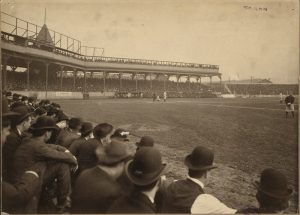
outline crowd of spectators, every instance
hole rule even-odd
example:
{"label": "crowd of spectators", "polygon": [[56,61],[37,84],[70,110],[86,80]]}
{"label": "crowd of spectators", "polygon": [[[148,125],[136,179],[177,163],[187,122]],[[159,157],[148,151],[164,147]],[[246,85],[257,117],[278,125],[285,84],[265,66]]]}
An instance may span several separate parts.
{"label": "crowd of spectators", "polygon": [[279,95],[280,93],[287,94],[289,93],[287,92],[293,92],[293,94],[298,94],[298,85],[294,84],[227,84],[228,88],[230,89],[232,93],[238,94],[249,95]]}
{"label": "crowd of spectators", "polygon": [[82,119],[78,116],[68,117],[58,104],[45,99],[40,101],[36,98],[4,92],[2,102],[2,133],[1,137],[2,159],[2,211],[9,214],[64,213],[87,214],[112,213],[169,213],[216,214],[281,213],[289,207],[289,201],[293,191],[288,185],[286,176],[278,170],[267,168],[261,173],[260,178],[255,184],[257,189],[252,192],[256,194],[258,207],[248,208],[241,205],[239,209],[229,207],[213,195],[205,193],[204,187],[209,180],[210,172],[217,168],[214,162],[214,153],[211,149],[204,147],[200,143],[187,154],[183,161],[189,176],[177,180],[169,179],[165,172],[166,164],[161,161],[164,155],[157,149],[155,140],[149,136],[143,136],[136,144],[136,149],[129,150],[130,132],[120,128],[116,129],[110,123],[102,122],[95,125]]}
{"label": "crowd of spectators", "polygon": [[[86,80],[86,92],[103,92],[104,90],[108,92],[142,92],[148,94],[155,92],[165,92],[163,91],[171,92],[194,93],[206,92],[210,89],[215,92],[228,93],[224,85],[214,84],[210,87],[208,85],[191,82],[181,82],[177,83],[176,81],[168,80],[165,81],[161,80],[146,80],[142,79],[137,81],[132,79],[122,79],[121,84],[119,78],[105,78],[105,90],[104,87],[104,80],[101,78],[94,78],[88,77]],[[226,84],[232,93],[247,95],[277,95],[280,93],[293,92],[294,94],[298,94],[298,85],[294,84]],[[59,91],[84,92],[84,77],[76,77],[75,82],[73,77],[63,77],[62,86],[60,84],[60,79],[59,75],[51,75],[48,80],[48,91]],[[7,81],[7,90],[27,90],[27,72],[8,72]],[[29,90],[37,90],[45,91],[46,87],[45,79],[44,75],[38,74],[30,74],[30,81]]]}

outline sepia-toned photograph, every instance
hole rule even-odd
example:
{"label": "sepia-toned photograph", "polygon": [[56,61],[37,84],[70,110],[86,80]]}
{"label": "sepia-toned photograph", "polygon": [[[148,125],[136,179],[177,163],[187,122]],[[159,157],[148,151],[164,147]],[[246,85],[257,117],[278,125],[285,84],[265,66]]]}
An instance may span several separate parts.
{"label": "sepia-toned photograph", "polygon": [[175,214],[274,214],[278,213],[295,214],[299,212],[298,184],[299,100],[299,0],[80,0],[1,0],[1,74],[1,214]]}

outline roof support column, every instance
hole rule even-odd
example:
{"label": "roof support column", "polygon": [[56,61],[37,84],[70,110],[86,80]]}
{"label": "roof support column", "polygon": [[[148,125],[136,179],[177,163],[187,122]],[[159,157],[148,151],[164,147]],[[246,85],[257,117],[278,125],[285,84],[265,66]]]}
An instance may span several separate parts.
{"label": "roof support column", "polygon": [[189,91],[191,91],[190,80],[190,75],[188,75],[187,78]]}
{"label": "roof support column", "polygon": [[180,75],[176,75],[177,82],[177,86],[175,87],[177,87],[177,91],[179,91],[179,85]]}
{"label": "roof support column", "polygon": [[63,78],[64,66],[60,66],[60,91],[62,91],[63,82]]}
{"label": "roof support column", "polygon": [[166,91],[166,74],[163,74],[164,78],[163,77],[164,87],[164,91]]}
{"label": "roof support column", "polygon": [[152,72],[150,75],[150,88],[152,91],[153,86],[152,85]]}
{"label": "roof support column", "polygon": [[212,86],[212,76],[208,77],[210,78],[210,89]]}
{"label": "roof support column", "polygon": [[46,72],[46,80],[45,89],[46,93],[45,96],[47,100],[48,86],[48,71],[49,63],[45,62]]}
{"label": "roof support column", "polygon": [[137,93],[138,89],[138,84],[137,73],[132,73],[132,80],[136,79],[135,80],[135,90]]}
{"label": "roof support column", "polygon": [[77,70],[75,67],[73,70],[73,90],[75,93],[76,89],[76,80]]}
{"label": "roof support column", "polygon": [[103,71],[103,92],[107,91],[106,90],[106,82],[107,72]]}
{"label": "roof support column", "polygon": [[121,93],[122,87],[122,72],[120,72],[119,75],[119,90]]}
{"label": "roof support column", "polygon": [[2,88],[3,90],[7,90],[7,64],[8,58],[7,56],[3,56],[2,54],[2,64],[3,64],[2,69],[3,79],[2,77],[3,81],[3,85]]}
{"label": "roof support column", "polygon": [[84,75],[84,90],[83,88],[85,94],[87,92],[86,89],[86,71],[83,71]]}
{"label": "roof support column", "polygon": [[27,91],[31,90],[30,89],[30,65],[31,61],[28,60],[27,63]]}

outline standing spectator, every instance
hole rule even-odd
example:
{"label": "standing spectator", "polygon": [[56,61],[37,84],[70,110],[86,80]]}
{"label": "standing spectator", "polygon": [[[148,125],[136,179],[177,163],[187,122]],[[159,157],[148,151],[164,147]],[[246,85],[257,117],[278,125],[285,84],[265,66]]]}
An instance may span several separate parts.
{"label": "standing spectator", "polygon": [[23,138],[27,136],[26,132],[30,126],[31,122],[31,114],[26,106],[18,106],[11,111],[16,112],[20,115],[15,116],[12,120],[11,123],[11,127],[10,134],[7,136],[6,141],[8,143],[3,146],[3,165],[5,168],[7,172],[4,173],[3,176],[7,181],[13,181],[12,172],[12,165],[15,152],[20,145],[22,141]]}
{"label": "standing spectator", "polygon": [[93,125],[89,122],[83,122],[80,130],[81,136],[79,139],[74,140],[71,144],[69,149],[72,154],[77,158],[79,157],[79,149],[81,145],[86,143],[90,138],[93,138]]}
{"label": "standing spectator", "polygon": [[155,213],[156,211],[154,200],[157,190],[158,192],[159,186],[161,181],[160,178],[166,165],[162,163],[160,152],[156,149],[152,147],[144,147],[137,151],[135,155],[133,160],[129,161],[126,165],[125,171],[129,179],[134,185],[134,189],[129,196],[124,196],[115,201],[108,211],[108,213],[135,213],[139,214],[146,213]]}
{"label": "standing spectator", "polygon": [[286,110],[285,109],[286,113],[286,118],[288,118],[288,113],[291,112],[293,119],[294,117],[294,103],[295,97],[291,94],[285,98]]}
{"label": "standing spectator", "polygon": [[188,169],[188,175],[187,179],[175,181],[169,185],[165,193],[164,193],[162,210],[167,213],[179,213],[206,214],[210,213],[221,214],[231,214],[236,212],[236,210],[230,208],[221,202],[214,196],[209,194],[205,194],[204,190],[203,190],[205,182],[209,181],[209,171],[217,167],[213,165],[214,155],[212,151],[206,148],[201,146],[197,146],[192,152],[192,153],[185,158],[184,162]]}
{"label": "standing spectator", "polygon": [[130,155],[126,145],[122,143],[118,142],[114,142],[104,147],[98,147],[97,150],[98,163],[95,167],[88,169],[81,173],[76,182],[74,190],[72,197],[73,202],[72,207],[72,212],[75,213],[95,213],[93,214],[105,213],[113,201],[118,198],[122,194],[122,190],[120,184],[116,180],[121,175],[124,170],[125,162],[124,162]]}
{"label": "standing spectator", "polygon": [[286,176],[280,172],[274,169],[268,168],[261,173],[260,182],[256,182],[257,191],[256,196],[256,200],[257,198],[259,204],[259,208],[248,208],[240,210],[236,213],[251,214],[257,214],[261,213],[268,214],[279,213],[283,213],[289,206],[289,201],[292,193],[292,189],[288,187]]}
{"label": "standing spectator", "polygon": [[[39,184],[39,173],[43,170],[44,166],[39,164],[32,167],[27,171],[23,174],[18,183],[12,184],[5,180],[5,178],[1,181],[1,185],[2,191],[1,196],[2,198],[1,211],[8,213],[33,213],[35,212],[28,204],[38,190]],[[13,117],[19,116],[19,113],[9,111],[7,101],[6,99],[2,99],[2,125],[1,132],[2,130],[1,141],[1,148],[6,142],[7,144],[6,137],[9,135],[10,123]],[[3,166],[2,172],[5,173],[5,166]]]}
{"label": "standing spectator", "polygon": [[111,137],[114,131],[113,126],[107,123],[101,123],[94,127],[93,132],[93,136],[95,137],[88,140],[87,140],[86,144],[82,144],[79,148],[79,153],[78,158],[79,170],[78,168],[79,173],[88,168],[91,168],[97,165],[98,160],[95,151],[98,146],[104,146],[108,145],[111,141]]}
{"label": "standing spectator", "polygon": [[70,190],[70,169],[69,165],[76,166],[77,164],[76,158],[65,148],[57,145],[50,144],[46,144],[47,141],[51,136],[52,131],[58,129],[54,121],[51,117],[47,116],[43,116],[37,119],[36,123],[31,126],[30,130],[32,134],[32,138],[25,138],[22,143],[18,148],[15,153],[13,165],[13,173],[14,179],[18,182],[22,174],[26,171],[33,165],[37,162],[46,162],[46,171],[42,175],[43,188],[52,183],[56,178],[58,187],[57,192],[57,197],[58,201],[57,206],[59,211],[64,209],[67,202],[67,198],[69,194]]}
{"label": "standing spectator", "polygon": [[142,147],[153,147],[154,145],[154,139],[152,137],[148,136],[143,136],[140,140],[139,142],[136,142],[136,146],[137,146],[136,150],[138,150]]}
{"label": "standing spectator", "polygon": [[67,148],[69,148],[72,142],[76,139],[80,138],[80,131],[82,124],[82,120],[79,118],[71,118],[68,123],[68,128],[64,130],[61,130],[61,131],[57,138],[57,144],[63,146]]}

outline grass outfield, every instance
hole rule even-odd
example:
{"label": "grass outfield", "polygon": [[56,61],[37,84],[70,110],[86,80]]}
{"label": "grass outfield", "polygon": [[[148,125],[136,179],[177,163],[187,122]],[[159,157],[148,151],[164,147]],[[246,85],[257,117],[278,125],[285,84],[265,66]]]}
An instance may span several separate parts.
{"label": "grass outfield", "polygon": [[[93,100],[62,100],[58,101],[67,114],[81,117],[85,120],[97,123],[108,122],[116,127],[122,127],[139,136],[147,135],[151,136],[156,140],[157,146],[161,151],[164,159],[168,165],[166,174],[168,178],[185,178],[186,170],[183,164],[183,159],[196,145],[202,145],[213,149],[215,153],[215,162],[219,167],[211,172],[211,181],[206,187],[207,193],[212,193],[228,205],[235,208],[239,208],[247,206],[255,206],[256,202],[253,182],[258,179],[258,175],[264,168],[271,167],[278,169],[285,173],[293,187],[294,193],[289,212],[297,212],[298,180],[298,112],[296,112],[295,119],[285,119],[284,105],[273,99],[259,99],[170,99],[165,102],[157,102],[153,103],[151,99],[115,99]],[[136,138],[132,136],[131,141],[135,142]],[[295,110],[299,109],[296,104]]]}

